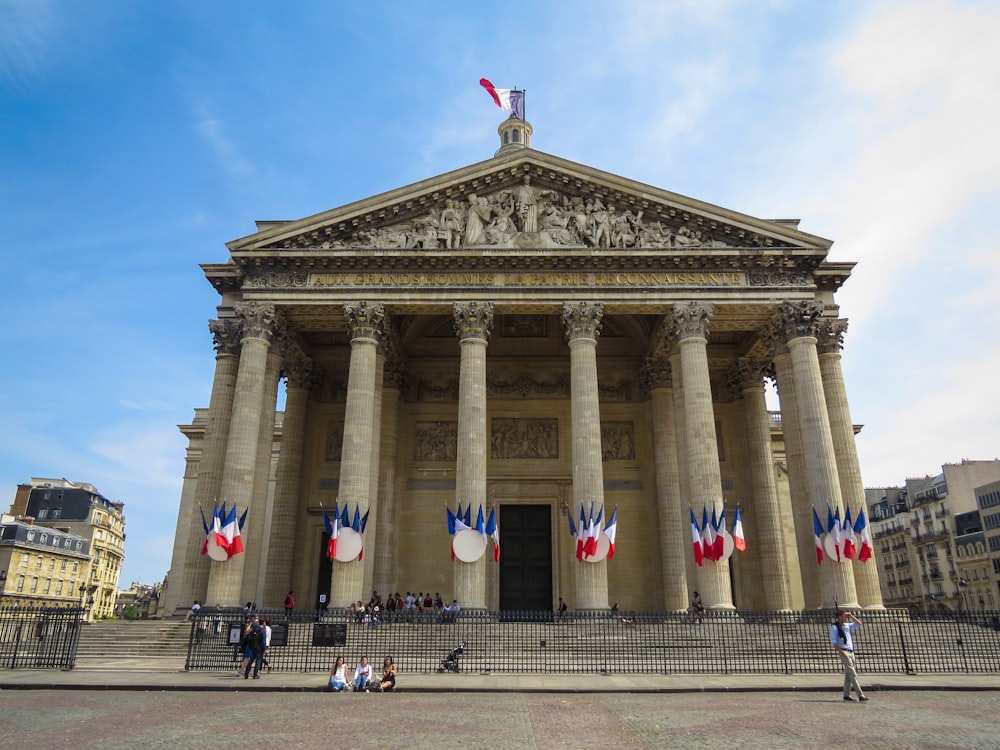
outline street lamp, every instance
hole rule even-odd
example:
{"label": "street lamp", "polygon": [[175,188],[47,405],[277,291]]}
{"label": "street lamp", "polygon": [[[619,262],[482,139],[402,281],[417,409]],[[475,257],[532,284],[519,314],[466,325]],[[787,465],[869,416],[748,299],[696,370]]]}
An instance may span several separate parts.
{"label": "street lamp", "polygon": [[969,584],[968,579],[960,578],[958,582],[962,595],[963,607],[966,610],[968,610],[967,601],[967,588]]}

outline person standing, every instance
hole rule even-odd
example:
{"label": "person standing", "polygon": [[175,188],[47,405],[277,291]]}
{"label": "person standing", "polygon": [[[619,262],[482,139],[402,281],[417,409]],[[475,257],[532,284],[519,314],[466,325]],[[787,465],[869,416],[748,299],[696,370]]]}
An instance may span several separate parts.
{"label": "person standing", "polygon": [[290,617],[294,610],[295,601],[294,600],[294,593],[291,589],[287,594],[284,601],[284,609],[286,616]]}
{"label": "person standing", "polygon": [[853,702],[851,695],[852,689],[858,694],[858,702],[868,702],[868,698],[864,693],[858,681],[855,663],[855,646],[852,632],[860,627],[861,621],[851,612],[846,610],[837,613],[836,620],[830,630],[830,642],[839,655],[843,666],[845,675],[843,689],[843,701]]}
{"label": "person standing", "polygon": [[249,679],[252,667],[253,673],[253,679],[259,679],[266,639],[265,630],[260,624],[259,616],[255,614],[251,616],[246,637],[246,647],[244,673],[244,679]]}

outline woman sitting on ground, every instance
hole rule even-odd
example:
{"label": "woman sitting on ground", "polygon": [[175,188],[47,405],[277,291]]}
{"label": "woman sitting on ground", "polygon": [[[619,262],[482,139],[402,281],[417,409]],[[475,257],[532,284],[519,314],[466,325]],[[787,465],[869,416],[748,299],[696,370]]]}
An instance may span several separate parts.
{"label": "woman sitting on ground", "polygon": [[371,684],[372,669],[367,656],[362,656],[360,663],[356,668],[354,676],[354,692],[368,692]]}
{"label": "woman sitting on ground", "polygon": [[346,672],[346,663],[343,656],[338,656],[335,661],[330,673],[328,684],[328,690],[335,692],[342,692],[345,688],[347,683]]}
{"label": "woman sitting on ground", "polygon": [[383,666],[378,688],[382,692],[388,692],[394,689],[396,682],[397,669],[390,655],[386,656],[384,660]]}

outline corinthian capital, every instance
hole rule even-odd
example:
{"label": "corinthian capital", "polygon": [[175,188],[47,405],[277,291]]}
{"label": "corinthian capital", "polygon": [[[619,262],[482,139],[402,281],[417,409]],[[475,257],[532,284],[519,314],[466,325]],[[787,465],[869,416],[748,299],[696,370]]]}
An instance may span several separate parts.
{"label": "corinthian capital", "polygon": [[275,306],[269,303],[242,302],[234,304],[234,311],[243,320],[242,331],[242,339],[253,338],[261,339],[270,343],[274,334],[276,319]]}
{"label": "corinthian capital", "polygon": [[603,305],[597,304],[575,303],[566,303],[563,308],[562,316],[567,342],[579,339],[597,339],[599,335],[603,313]]}
{"label": "corinthian capital", "polygon": [[479,339],[488,341],[493,325],[493,304],[488,302],[468,302],[466,303],[454,303],[453,310],[455,329],[460,341],[470,339]]}
{"label": "corinthian capital", "polygon": [[729,387],[736,393],[740,393],[754,389],[764,389],[764,378],[768,376],[771,366],[769,361],[753,357],[737,359],[726,374]]}
{"label": "corinthian capital", "polygon": [[287,380],[288,387],[296,387],[308,389],[312,387],[314,379],[314,372],[315,366],[313,360],[297,349],[290,349],[283,353],[283,363],[282,371]]}
{"label": "corinthian capital", "polygon": [[665,339],[677,342],[687,339],[696,338],[707,339],[709,332],[709,322],[714,310],[714,306],[710,304],[703,304],[692,302],[685,305],[677,305],[673,309],[666,328]]}
{"label": "corinthian capital", "polygon": [[839,353],[843,347],[843,340],[848,327],[848,323],[847,319],[823,319],[820,323],[817,335],[817,349],[819,353]]}
{"label": "corinthian capital", "polygon": [[814,301],[804,301],[802,302],[786,302],[779,306],[775,314],[776,333],[786,342],[803,337],[816,337],[818,331],[819,319],[825,309],[822,303]]}
{"label": "corinthian capital", "polygon": [[647,358],[640,369],[640,382],[643,389],[647,391],[651,391],[658,388],[672,388],[672,371],[669,359],[665,357],[657,357],[653,358]]}
{"label": "corinthian capital", "polygon": [[213,337],[213,346],[218,354],[238,355],[240,349],[242,326],[240,319],[230,318],[209,321],[209,329]]}
{"label": "corinthian capital", "polygon": [[352,341],[362,338],[373,339],[377,342],[381,339],[384,330],[385,316],[383,304],[374,304],[370,306],[364,300],[355,305],[346,302],[343,307],[349,333]]}

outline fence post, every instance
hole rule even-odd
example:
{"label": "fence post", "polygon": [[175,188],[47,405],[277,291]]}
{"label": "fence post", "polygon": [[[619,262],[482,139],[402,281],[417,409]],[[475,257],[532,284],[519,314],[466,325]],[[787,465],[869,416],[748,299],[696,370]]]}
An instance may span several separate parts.
{"label": "fence post", "polygon": [[904,665],[905,673],[909,675],[915,675],[916,673],[911,667],[908,658],[905,639],[903,634],[902,623],[897,620],[897,626],[901,649]]}

